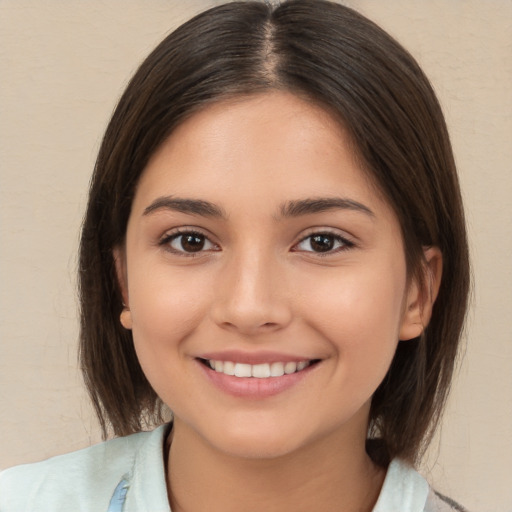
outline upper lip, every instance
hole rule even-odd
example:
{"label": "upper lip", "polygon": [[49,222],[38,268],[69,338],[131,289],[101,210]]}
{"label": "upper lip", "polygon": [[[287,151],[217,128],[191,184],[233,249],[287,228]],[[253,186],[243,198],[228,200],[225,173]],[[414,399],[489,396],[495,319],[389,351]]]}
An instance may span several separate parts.
{"label": "upper lip", "polygon": [[266,363],[270,364],[278,362],[294,362],[309,361],[319,358],[314,358],[267,351],[261,351],[252,353],[235,350],[229,350],[225,351],[204,353],[198,356],[199,359],[219,361],[230,361],[236,363],[250,364],[253,365]]}

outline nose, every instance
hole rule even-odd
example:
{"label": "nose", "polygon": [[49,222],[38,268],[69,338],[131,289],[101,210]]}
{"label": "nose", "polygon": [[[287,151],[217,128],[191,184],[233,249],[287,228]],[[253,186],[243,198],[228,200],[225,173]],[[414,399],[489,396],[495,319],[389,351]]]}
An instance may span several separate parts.
{"label": "nose", "polygon": [[290,299],[282,269],[274,258],[250,251],[249,254],[234,257],[227,261],[219,274],[211,312],[214,322],[224,329],[237,332],[244,335],[255,335],[278,330],[283,328],[290,323],[292,315]]}

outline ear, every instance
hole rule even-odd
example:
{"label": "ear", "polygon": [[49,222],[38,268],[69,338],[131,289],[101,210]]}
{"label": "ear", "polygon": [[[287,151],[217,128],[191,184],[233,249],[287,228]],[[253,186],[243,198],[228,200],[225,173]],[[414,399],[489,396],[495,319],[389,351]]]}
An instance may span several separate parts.
{"label": "ear", "polygon": [[399,336],[399,340],[409,340],[419,337],[423,332],[429,323],[432,313],[433,306],[438,294],[442,276],[442,254],[439,248],[435,247],[429,247],[424,249],[424,258],[422,264],[422,282],[418,282],[417,278],[412,279],[407,293]]}
{"label": "ear", "polygon": [[125,329],[132,329],[132,317],[129,305],[129,299],[127,278],[126,259],[124,247],[117,246],[112,250],[115,265],[117,281],[121,292],[123,303],[123,309],[120,316],[120,321]]}

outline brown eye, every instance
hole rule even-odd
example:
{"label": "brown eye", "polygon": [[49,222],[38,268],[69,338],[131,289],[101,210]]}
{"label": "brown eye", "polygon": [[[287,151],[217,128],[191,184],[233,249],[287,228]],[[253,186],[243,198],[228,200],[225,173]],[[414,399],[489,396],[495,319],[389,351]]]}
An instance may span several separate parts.
{"label": "brown eye", "polygon": [[187,252],[197,252],[203,249],[205,244],[205,238],[194,234],[188,235],[181,235],[181,248]]}
{"label": "brown eye", "polygon": [[172,236],[167,243],[168,243],[171,248],[174,252],[189,253],[197,253],[206,250],[210,250],[215,247],[213,243],[209,241],[207,237],[199,233],[189,232],[191,233],[180,233]]}
{"label": "brown eye", "polygon": [[335,253],[353,247],[354,244],[338,235],[329,233],[315,233],[303,239],[296,247],[299,251],[318,253]]}
{"label": "brown eye", "polygon": [[322,235],[315,235],[311,237],[310,244],[311,248],[316,252],[326,252],[331,250],[334,246],[335,241],[333,236],[320,234]]}

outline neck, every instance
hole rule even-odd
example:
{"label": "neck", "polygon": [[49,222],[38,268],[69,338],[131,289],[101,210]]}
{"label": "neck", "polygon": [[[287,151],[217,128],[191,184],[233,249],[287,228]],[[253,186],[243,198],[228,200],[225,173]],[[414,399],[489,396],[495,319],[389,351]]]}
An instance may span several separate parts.
{"label": "neck", "polygon": [[315,510],[345,512],[370,512],[377,500],[386,471],[375,466],[366,454],[363,439],[356,444],[352,438],[348,443],[345,436],[335,433],[291,454],[269,459],[251,459],[236,457],[216,450],[195,433],[179,422],[175,421],[172,441],[169,452],[167,478],[172,512],[195,512],[205,510],[213,512],[247,511],[284,512],[302,510]]}

